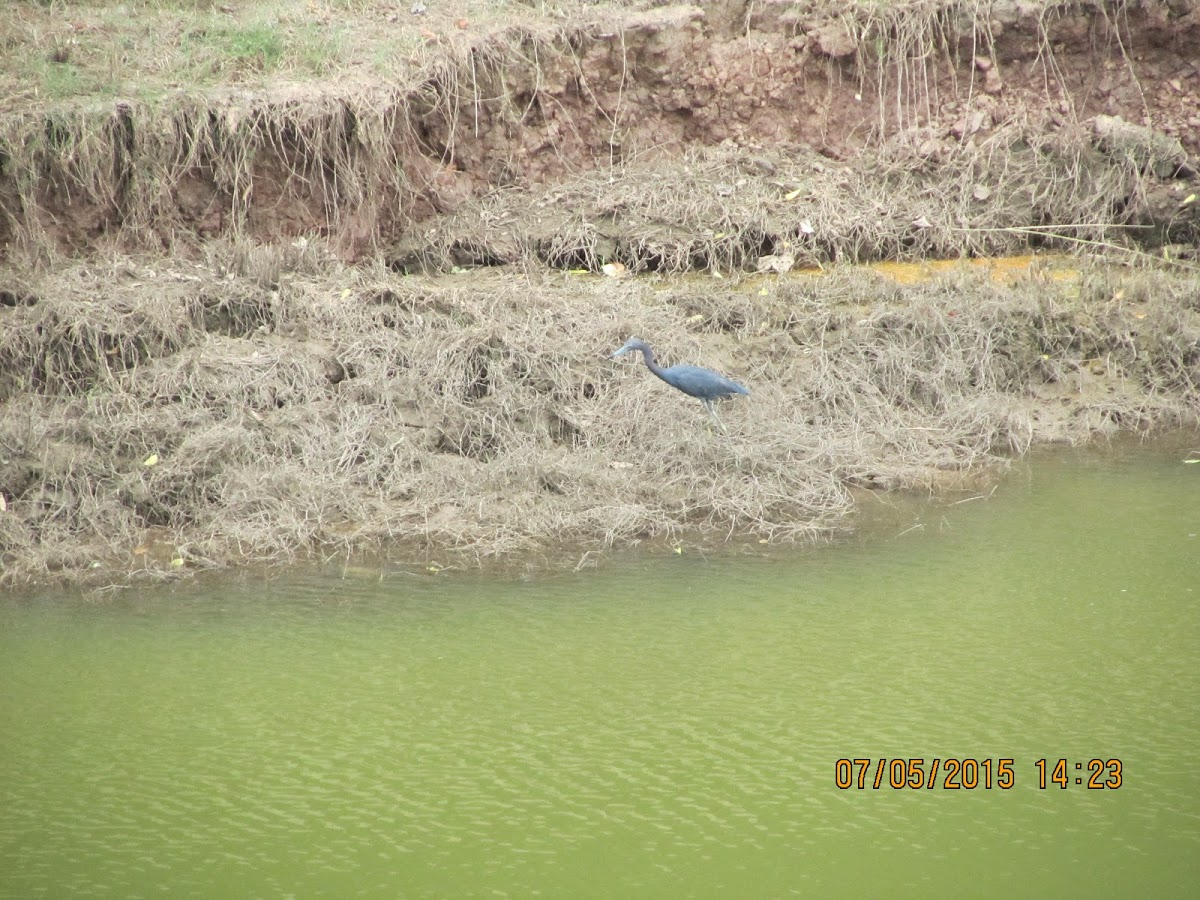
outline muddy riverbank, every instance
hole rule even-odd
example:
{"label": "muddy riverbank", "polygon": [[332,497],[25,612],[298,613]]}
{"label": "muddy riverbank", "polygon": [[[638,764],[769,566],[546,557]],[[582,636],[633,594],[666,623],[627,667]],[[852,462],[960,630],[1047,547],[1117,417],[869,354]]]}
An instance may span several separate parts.
{"label": "muddy riverbank", "polygon": [[[846,268],[815,275],[767,276],[734,285],[709,277],[681,281],[559,274],[473,273],[432,279],[318,259],[313,247],[273,255],[259,250],[224,270],[190,262],[155,268],[129,258],[87,262],[27,282],[0,335],[0,445],[3,449],[0,532],[6,579],[91,576],[108,579],[318,554],[390,551],[462,565],[567,542],[582,551],[688,534],[747,535],[774,541],[819,536],[848,525],[857,491],[970,485],[978,473],[1039,441],[1077,441],[1113,431],[1192,423],[1200,407],[1200,302],[1192,276],[1059,260],[997,270],[965,265],[910,284],[871,269]],[[700,404],[669,389],[637,363],[605,359],[630,333],[651,337],[666,360],[703,362],[747,383],[753,394],[722,406],[728,434],[713,429]]]}
{"label": "muddy riverbank", "polygon": [[[583,5],[558,18],[527,7],[463,6],[421,14],[370,2],[350,8],[280,2],[267,22],[263,5],[148,5],[133,19],[103,5],[24,9],[4,26],[12,55],[0,144],[0,581],[163,577],[236,563],[374,551],[470,564],[564,544],[584,551],[688,534],[779,541],[817,537],[848,526],[860,492],[966,484],[1034,443],[1195,423],[1200,412],[1200,200],[1199,21],[1196,4],[935,4],[894,10],[803,4]],[[609,352],[633,334],[649,339],[668,362],[700,362],[748,384],[753,394],[722,407],[728,433],[712,430],[701,407]],[[347,42],[324,68],[300,52],[313,33]],[[112,53],[156,40],[162,54]],[[934,258],[964,259],[962,266],[922,270]]]}

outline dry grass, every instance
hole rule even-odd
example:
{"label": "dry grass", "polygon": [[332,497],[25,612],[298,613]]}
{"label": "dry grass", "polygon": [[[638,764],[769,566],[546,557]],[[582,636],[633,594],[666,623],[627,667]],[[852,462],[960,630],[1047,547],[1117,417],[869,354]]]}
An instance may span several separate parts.
{"label": "dry grass", "polygon": [[[983,9],[964,2],[855,7],[846,17],[859,42],[853,72],[880,98],[869,156],[836,162],[798,148],[777,148],[761,158],[728,147],[695,151],[673,163],[631,147],[625,160],[559,159],[577,177],[555,184],[500,188],[444,217],[442,185],[481,121],[518,136],[545,74],[586,81],[579,35],[617,6],[476,4],[410,21],[407,3],[263,3],[132,3],[133,17],[107,5],[25,5],[1,27],[8,61],[0,86],[0,240],[10,257],[0,284],[0,580],[169,574],[239,561],[384,549],[476,561],[561,542],[587,549],[695,533],[804,540],[845,526],[858,488],[928,488],[974,474],[1041,439],[1075,440],[1098,431],[1195,420],[1200,404],[1200,327],[1194,271],[1088,266],[1077,279],[1023,278],[1009,285],[961,272],[908,288],[838,263],[1004,253],[1034,244],[1134,247],[1150,177],[1131,155],[1097,153],[1096,140],[1068,121],[1052,138],[1019,122],[946,147],[918,127],[935,102],[924,41],[949,47],[955,16]],[[713,431],[701,408],[632,365],[604,357],[633,333],[649,338],[668,361],[700,361],[745,381],[754,393],[722,409],[729,433]],[[618,260],[637,273],[732,272],[772,259],[834,266],[827,277],[662,283],[566,275]],[[484,184],[513,184],[515,142],[482,150],[497,167],[470,174]],[[339,258],[359,247],[390,247],[389,261],[347,267]],[[408,277],[505,262],[517,264],[500,272]],[[1158,236],[1172,241],[1196,233],[1194,217]],[[65,234],[80,258],[58,256]]]}
{"label": "dry grass", "polygon": [[[1022,280],[1006,286],[966,271],[908,289],[870,272],[837,270],[823,278],[770,279],[747,289],[698,282],[666,289],[641,281],[518,276],[429,280],[400,277],[382,268],[347,268],[322,255],[319,247],[212,247],[211,265],[151,271],[129,258],[78,264],[22,282],[23,304],[1,307],[0,490],[8,506],[0,521],[4,581],[62,574],[116,580],[131,572],[159,574],[248,560],[281,560],[298,553],[377,550],[477,561],[565,541],[583,549],[689,534],[754,535],[774,541],[813,537],[845,525],[854,487],[931,487],[1022,451],[1037,437],[1079,438],[1095,430],[1192,420],[1200,408],[1200,348],[1193,282],[1167,273],[1093,269],[1078,281]],[[632,332],[651,338],[668,361],[701,361],[746,381],[754,394],[722,407],[729,434],[713,430],[699,404],[672,391],[636,364],[604,357]],[[1071,399],[1072,417],[1038,420],[1062,395]],[[1106,390],[1083,390],[1100,365]]]}
{"label": "dry grass", "polygon": [[[0,119],[0,251],[35,261],[58,249],[89,250],[104,242],[153,250],[200,243],[213,236],[253,233],[260,238],[314,234],[337,235],[346,248],[386,237],[408,222],[414,205],[437,193],[436,178],[452,159],[461,110],[480,101],[483,80],[526,53],[563,40],[564,24],[526,6],[520,15],[498,21],[490,5],[471,5],[490,24],[487,33],[457,29],[446,15],[435,16],[441,30],[432,36],[426,27],[386,20],[398,14],[391,5],[356,12],[382,18],[373,35],[379,46],[402,57],[385,73],[352,65],[338,72],[314,71],[316,83],[300,84],[283,62],[254,79],[218,68],[209,77],[188,67],[198,64],[172,40],[161,43],[159,16],[225,17],[218,6],[149,3],[142,10],[149,22],[130,26],[170,57],[159,65],[154,52],[131,51],[131,72],[101,98],[88,99],[88,90],[70,91],[70,98],[20,95],[30,78],[17,57],[11,70],[19,75]],[[318,4],[279,3],[290,15],[330,20],[338,11]],[[270,21],[253,32],[263,41],[287,38]],[[271,16],[278,7],[243,4],[245,15]],[[24,51],[39,41],[17,35],[2,41]],[[215,41],[221,30],[188,24],[190,31]],[[115,18],[116,7],[99,8]],[[94,26],[107,35],[110,24]]]}
{"label": "dry grass", "polygon": [[[536,101],[562,102],[544,82],[580,82],[567,128],[583,129],[587,119],[609,123],[617,139],[649,111],[630,99],[612,110],[590,95],[587,51],[639,4],[473,4],[413,17],[405,4],[277,1],[265,4],[170,3],[92,4],[24,5],[0,39],[10,51],[0,128],[0,247],[13,256],[44,260],[50,249],[88,251],[107,241],[124,249],[190,249],[213,236],[249,234],[266,241],[302,235],[331,236],[345,253],[381,248],[402,239],[401,263],[442,270],[472,262],[539,260],[589,267],[614,257],[639,270],[677,271],[752,266],[761,255],[793,254],[801,263],[1001,252],[1045,240],[1038,229],[1054,224],[1063,240],[1122,241],[1147,217],[1142,174],[1130,159],[1094,153],[1094,139],[1070,120],[1053,138],[1018,121],[955,145],[926,140],[946,74],[958,71],[927,48],[955,54],[969,32],[989,52],[988,5],[962,2],[836,8],[825,2],[803,3],[801,18],[837,17],[855,37],[860,53],[838,76],[863,82],[871,158],[838,164],[803,152],[778,153],[766,174],[747,153],[701,151],[686,170],[661,167],[653,147],[626,147],[624,160],[607,167],[590,130],[567,141],[578,158],[562,158],[560,169],[585,173],[576,184],[539,185],[516,197],[499,185],[529,183],[522,173],[523,131],[532,130],[553,142],[555,132],[525,120]],[[497,188],[444,229],[412,228],[488,185]],[[74,85],[52,90],[45,66],[80,70]],[[1200,226],[1186,216],[1161,242],[1191,241]],[[1039,56],[1049,84],[1058,76],[1052,49]],[[74,62],[44,63],[64,41]],[[638,72],[621,72],[622,90],[636,95]],[[967,99],[979,90],[970,77],[951,94]]]}
{"label": "dry grass", "polygon": [[261,89],[307,81],[408,81],[438,46],[456,35],[556,16],[579,15],[588,5],[571,1],[549,6],[469,0],[455,3],[452,12],[433,4],[425,16],[411,15],[411,4],[376,0],[270,0],[266,2],[182,0],[131,0],[95,3],[63,2],[16,3],[0,28],[0,42],[8,57],[0,79],[0,93],[8,108],[83,98],[152,101],[179,91],[201,91],[217,87]]}
{"label": "dry grass", "polygon": [[438,229],[408,237],[393,253],[393,264],[405,270],[449,271],[452,267],[533,261],[552,267],[598,271],[603,263],[618,261],[632,271],[674,274],[698,270],[725,273],[754,268],[761,258],[786,259],[799,267],[849,262],[1003,255],[1030,247],[1074,247],[1083,243],[1135,247],[1142,208],[1127,199],[1136,195],[1143,176],[1134,167],[1093,154],[1088,136],[1072,131],[1046,137],[1013,125],[934,160],[921,154],[909,137],[853,162],[837,163],[805,150],[752,156],[731,148],[695,149],[681,161],[660,160],[587,175],[551,185],[497,191],[443,221]]}

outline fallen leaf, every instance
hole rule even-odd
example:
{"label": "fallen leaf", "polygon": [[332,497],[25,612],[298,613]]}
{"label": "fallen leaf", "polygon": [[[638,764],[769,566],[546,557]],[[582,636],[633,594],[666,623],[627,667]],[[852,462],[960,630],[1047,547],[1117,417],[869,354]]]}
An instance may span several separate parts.
{"label": "fallen leaf", "polygon": [[0,512],[3,512],[7,510],[7,502],[3,494],[0,494]]}
{"label": "fallen leaf", "polygon": [[607,263],[601,266],[601,271],[605,276],[612,277],[620,277],[628,273],[626,268],[621,262]]}
{"label": "fallen leaf", "polygon": [[344,288],[341,293],[341,299],[344,300],[348,299],[351,295],[351,289],[347,288]]}
{"label": "fallen leaf", "polygon": [[1187,205],[1193,203],[1197,199],[1197,195],[1194,193],[1191,194],[1182,201],[1180,205]]}
{"label": "fallen leaf", "polygon": [[913,226],[919,228],[928,228],[933,227],[926,217],[922,215],[911,223]]}
{"label": "fallen leaf", "polygon": [[806,219],[800,222],[799,228],[802,233],[809,235],[813,234],[815,230],[810,220]]}
{"label": "fallen leaf", "polygon": [[802,193],[802,189],[798,188],[784,195],[784,201],[791,201],[797,198]]}
{"label": "fallen leaf", "polygon": [[976,185],[972,194],[975,200],[986,201],[991,195],[990,189],[983,185]]}
{"label": "fallen leaf", "polygon": [[173,568],[182,568],[184,565],[184,559],[178,556],[173,558],[170,563]]}
{"label": "fallen leaf", "polygon": [[155,466],[158,462],[158,457],[156,453],[152,453],[144,460],[143,465],[147,467],[151,467]]}

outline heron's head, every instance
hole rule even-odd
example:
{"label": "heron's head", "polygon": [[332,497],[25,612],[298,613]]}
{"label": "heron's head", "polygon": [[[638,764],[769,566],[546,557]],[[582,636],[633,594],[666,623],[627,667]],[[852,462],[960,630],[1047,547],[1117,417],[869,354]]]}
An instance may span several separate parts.
{"label": "heron's head", "polygon": [[628,352],[633,351],[647,350],[649,348],[645,341],[635,337],[631,337],[624,345],[612,354],[610,358],[615,359],[620,357]]}

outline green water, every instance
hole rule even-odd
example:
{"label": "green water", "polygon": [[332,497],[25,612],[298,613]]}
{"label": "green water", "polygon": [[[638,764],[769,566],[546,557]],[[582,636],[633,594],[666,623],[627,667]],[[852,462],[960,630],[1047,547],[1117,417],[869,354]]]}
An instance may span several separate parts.
{"label": "green water", "polygon": [[[804,551],[624,558],[587,573],[532,580],[403,576],[374,581],[298,576],[122,593],[99,600],[42,596],[0,600],[0,894],[11,896],[743,897],[1196,896],[1200,858],[1200,466],[1182,465],[1181,445],[1051,453],[1013,471],[988,501],[886,508],[868,538]],[[879,758],[1013,760],[1013,789],[871,788]],[[1122,787],[1090,791],[1072,781],[1092,758],[1122,760]],[[835,787],[838,758],[872,759],[867,790]],[[1039,789],[1036,759],[1069,759],[1070,787]]]}

